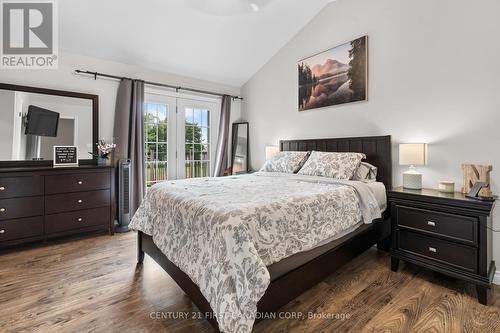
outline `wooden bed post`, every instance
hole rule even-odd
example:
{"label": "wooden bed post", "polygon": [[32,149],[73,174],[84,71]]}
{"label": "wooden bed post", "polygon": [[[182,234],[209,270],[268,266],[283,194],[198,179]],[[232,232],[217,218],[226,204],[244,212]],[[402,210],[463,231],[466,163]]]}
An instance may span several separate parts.
{"label": "wooden bed post", "polygon": [[382,251],[389,252],[391,245],[391,241],[392,241],[390,236],[381,241],[377,242],[377,248]]}
{"label": "wooden bed post", "polygon": [[[385,225],[385,229],[384,229],[380,231],[382,235],[389,235],[389,236],[385,238],[381,237],[380,236],[381,240],[377,242],[377,248],[382,251],[389,252],[392,244],[392,240],[391,227],[390,223]],[[391,215],[391,210],[390,212],[389,206],[384,213],[383,215],[383,219],[385,220],[389,220]]]}
{"label": "wooden bed post", "polygon": [[138,264],[142,264],[144,260],[144,256],[145,254],[142,248],[142,233],[143,232],[139,231],[137,233],[137,262]]}

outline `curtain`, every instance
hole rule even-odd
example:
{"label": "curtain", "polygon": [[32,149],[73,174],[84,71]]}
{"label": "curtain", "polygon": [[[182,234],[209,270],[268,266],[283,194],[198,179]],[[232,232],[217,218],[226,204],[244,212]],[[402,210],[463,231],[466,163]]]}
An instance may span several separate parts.
{"label": "curtain", "polygon": [[144,144],[143,123],[144,91],[144,82],[139,80],[122,79],[119,86],[116,103],[114,126],[114,141],[117,146],[114,153],[114,158],[116,162],[122,159],[130,159],[131,163],[131,195],[130,210],[131,216],[133,215],[141,203],[145,193],[144,164]]}
{"label": "curtain", "polygon": [[224,176],[224,172],[227,167],[228,157],[228,146],[229,128],[231,108],[231,97],[225,94],[222,98],[221,110],[219,126],[218,138],[217,142],[216,151],[215,166],[213,176],[216,177]]}

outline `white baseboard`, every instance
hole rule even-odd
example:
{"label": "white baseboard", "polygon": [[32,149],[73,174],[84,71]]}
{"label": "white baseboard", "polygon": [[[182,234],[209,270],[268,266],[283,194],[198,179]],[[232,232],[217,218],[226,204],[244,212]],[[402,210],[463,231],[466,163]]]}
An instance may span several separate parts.
{"label": "white baseboard", "polygon": [[494,275],[493,284],[500,285],[500,271],[497,270]]}

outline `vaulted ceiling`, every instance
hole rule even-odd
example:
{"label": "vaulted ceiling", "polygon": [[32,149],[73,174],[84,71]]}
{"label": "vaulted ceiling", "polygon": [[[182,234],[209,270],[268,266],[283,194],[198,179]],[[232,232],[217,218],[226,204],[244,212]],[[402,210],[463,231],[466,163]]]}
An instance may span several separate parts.
{"label": "vaulted ceiling", "polygon": [[64,51],[141,66],[148,68],[240,87],[257,71],[331,0],[129,0],[65,0],[59,2],[60,47]]}

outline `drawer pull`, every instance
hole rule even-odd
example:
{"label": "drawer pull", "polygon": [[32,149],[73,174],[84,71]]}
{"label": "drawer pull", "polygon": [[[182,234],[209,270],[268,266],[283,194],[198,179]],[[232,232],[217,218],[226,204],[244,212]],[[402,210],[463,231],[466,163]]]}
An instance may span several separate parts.
{"label": "drawer pull", "polygon": [[0,191],[4,191],[6,188],[3,186],[1,186],[0,189]]}
{"label": "drawer pull", "polygon": [[77,185],[82,185],[83,184],[83,180],[82,182],[81,180],[77,182],[79,184]]}
{"label": "drawer pull", "polygon": [[83,203],[83,200],[79,199],[77,202],[80,204]]}
{"label": "drawer pull", "polygon": [[82,222],[83,220],[83,218],[78,218],[77,220],[78,222]]}
{"label": "drawer pull", "polygon": [[4,208],[0,208],[0,212],[4,212],[7,210]]}
{"label": "drawer pull", "polygon": [[0,234],[4,234],[6,232],[3,228],[1,231],[0,229]]}
{"label": "drawer pull", "polygon": [[435,227],[436,223],[433,221],[427,221],[427,224],[430,226]]}
{"label": "drawer pull", "polygon": [[436,253],[437,252],[436,248],[432,247],[430,247],[428,248],[430,252]]}

